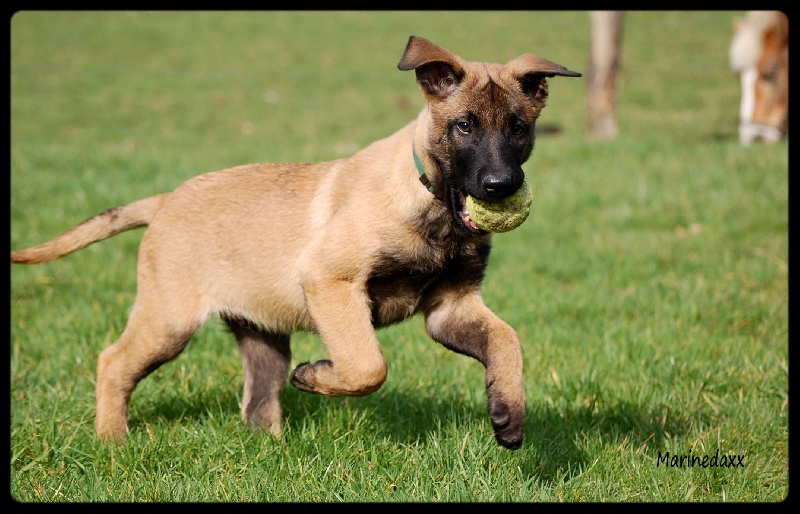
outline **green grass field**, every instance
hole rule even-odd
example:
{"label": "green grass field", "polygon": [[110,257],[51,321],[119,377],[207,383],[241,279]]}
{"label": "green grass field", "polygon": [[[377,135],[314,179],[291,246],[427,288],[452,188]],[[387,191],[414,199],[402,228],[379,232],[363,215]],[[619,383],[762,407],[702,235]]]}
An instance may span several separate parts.
{"label": "green grass field", "polygon": [[[536,191],[532,216],[517,230],[496,236],[484,288],[485,303],[519,331],[525,359],[527,407],[525,442],[516,453],[497,446],[486,411],[483,367],[475,360],[450,352],[428,338],[420,316],[379,332],[390,375],[381,390],[365,398],[324,398],[287,387],[284,393],[284,432],[280,441],[249,431],[240,420],[241,366],[236,344],[219,321],[204,326],[183,354],[145,379],[132,395],[129,441],[120,446],[103,446],[93,434],[96,355],[120,335],[135,293],[136,250],[143,231],[131,231],[50,264],[10,268],[10,496],[21,502],[148,501],[217,502],[778,502],[788,496],[788,142],[742,148],[737,140],[738,84],[726,61],[734,12],[646,12],[624,15],[623,68],[618,84],[619,138],[593,142],[586,137],[585,78],[550,78],[550,99],[540,119],[536,150],[524,168]],[[41,242],[108,208],[173,188],[196,174],[250,162],[328,160],[345,156],[407,124],[424,104],[412,74],[396,68],[410,33],[426,37],[467,59],[504,62],[529,51],[585,74],[588,61],[589,15],[585,12],[333,12],[20,12],[11,19],[11,139],[10,244],[14,250]],[[293,338],[293,363],[326,358],[317,336],[300,334]],[[734,457],[735,466],[667,465],[674,455]]]}

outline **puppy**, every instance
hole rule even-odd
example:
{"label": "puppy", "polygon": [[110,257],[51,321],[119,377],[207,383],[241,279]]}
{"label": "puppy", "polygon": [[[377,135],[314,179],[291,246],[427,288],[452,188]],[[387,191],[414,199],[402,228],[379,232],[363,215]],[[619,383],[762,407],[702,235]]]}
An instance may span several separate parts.
{"label": "puppy", "polygon": [[453,351],[473,357],[485,365],[488,411],[499,445],[515,450],[522,444],[525,409],[522,354],[516,332],[483,304],[481,286],[489,255],[492,235],[476,227],[465,205],[466,195],[491,202],[515,194],[525,178],[522,166],[534,148],[536,121],[548,97],[547,77],[581,75],[529,53],[503,64],[466,61],[425,39],[411,36],[397,68],[414,72],[426,103],[417,118],[390,136],[373,143],[351,157],[328,162],[297,164],[251,164],[196,176],[173,190],[108,210],[41,245],[11,253],[11,262],[30,264],[51,261],[126,230],[148,225],[138,252],[137,293],[126,328],[118,340],[100,354],[97,365],[96,432],[102,439],[117,441],[126,438],[128,406],[136,383],[161,365],[177,356],[208,317],[219,316],[229,325],[238,342],[244,369],[242,417],[253,426],[279,435],[281,424],[280,396],[289,372],[291,334],[298,331],[316,331],[327,350],[330,359],[299,364],[291,373],[290,382],[301,391],[332,396],[364,396],[377,390],[386,379],[387,367],[374,331],[422,312],[429,336]]}

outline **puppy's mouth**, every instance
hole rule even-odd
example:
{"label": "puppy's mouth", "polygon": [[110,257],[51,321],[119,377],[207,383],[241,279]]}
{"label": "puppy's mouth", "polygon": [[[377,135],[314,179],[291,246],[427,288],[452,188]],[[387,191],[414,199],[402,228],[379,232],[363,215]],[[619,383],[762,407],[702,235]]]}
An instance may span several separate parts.
{"label": "puppy's mouth", "polygon": [[463,191],[457,190],[451,196],[453,203],[452,208],[456,222],[456,226],[470,235],[480,235],[488,233],[480,228],[471,217],[466,204],[466,196]]}
{"label": "puppy's mouth", "polygon": [[481,236],[490,233],[480,228],[470,215],[466,202],[467,194],[464,190],[464,185],[459,187],[451,183],[449,176],[445,171],[444,176],[444,194],[440,198],[448,204],[454,219],[453,225],[458,232],[465,236]]}

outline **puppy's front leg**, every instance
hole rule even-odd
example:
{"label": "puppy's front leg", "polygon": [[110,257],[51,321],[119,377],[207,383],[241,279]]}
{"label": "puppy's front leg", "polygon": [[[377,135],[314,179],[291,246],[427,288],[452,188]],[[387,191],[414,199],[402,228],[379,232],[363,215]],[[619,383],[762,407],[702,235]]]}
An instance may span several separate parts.
{"label": "puppy's front leg", "polygon": [[317,331],[330,356],[330,360],[323,360],[312,364],[307,362],[298,365],[291,375],[291,383],[303,391],[331,396],[363,396],[378,390],[385,380],[387,369],[371,320],[368,298],[362,287],[352,281],[338,280],[315,280],[304,283],[307,305]]}
{"label": "puppy's front leg", "polygon": [[498,444],[510,449],[517,449],[522,445],[525,405],[522,356],[520,345],[516,332],[487,308],[478,292],[465,294],[452,291],[437,293],[437,298],[425,311],[427,331],[431,337],[453,351],[473,357],[486,366],[486,383],[488,410]]}

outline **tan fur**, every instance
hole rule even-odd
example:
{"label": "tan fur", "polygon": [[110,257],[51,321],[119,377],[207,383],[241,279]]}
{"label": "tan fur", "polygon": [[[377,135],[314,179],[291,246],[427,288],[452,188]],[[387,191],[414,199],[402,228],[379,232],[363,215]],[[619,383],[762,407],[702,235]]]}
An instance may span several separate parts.
{"label": "tan fur", "polygon": [[[241,415],[255,426],[279,434],[281,413],[279,398],[289,368],[289,334],[298,331],[317,331],[329,354],[329,360],[298,365],[290,379],[300,390],[327,395],[363,396],[377,390],[386,379],[387,367],[374,329],[423,312],[429,334],[445,346],[474,357],[486,364],[489,410],[499,443],[512,449],[521,445],[525,403],[522,381],[522,357],[516,332],[484,306],[479,289],[492,235],[464,233],[455,225],[452,201],[431,194],[420,182],[411,152],[413,141],[433,185],[458,195],[438,163],[455,150],[444,142],[449,120],[466,109],[487,115],[485,125],[506,123],[512,106],[533,126],[548,93],[543,77],[537,93],[528,95],[519,82],[527,76],[579,75],[528,53],[504,65],[466,62],[428,41],[411,36],[399,69],[414,69],[428,103],[414,122],[345,159],[315,164],[255,164],[199,175],[169,192],[109,210],[42,245],[11,253],[12,263],[45,263],[128,229],[148,224],[139,249],[137,294],[127,326],[118,341],[102,352],[98,358],[96,431],[103,439],[120,440],[127,435],[127,410],[133,388],[148,373],[179,354],[197,329],[212,315],[224,317],[239,341],[245,376]],[[499,96],[490,98],[481,90],[491,83]],[[526,159],[534,143],[530,134],[530,148],[521,149]]]}
{"label": "tan fur", "polygon": [[739,134],[741,144],[746,146],[760,139],[770,143],[784,139],[788,135],[789,103],[789,38],[788,33],[789,23],[787,15],[780,11],[748,11],[744,18],[733,19],[734,34],[729,50],[730,65],[740,79],[741,93],[739,119]]}

